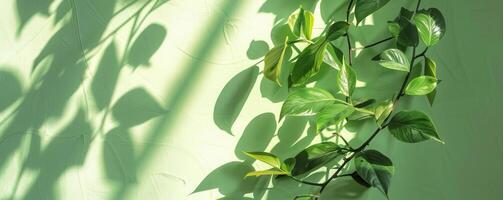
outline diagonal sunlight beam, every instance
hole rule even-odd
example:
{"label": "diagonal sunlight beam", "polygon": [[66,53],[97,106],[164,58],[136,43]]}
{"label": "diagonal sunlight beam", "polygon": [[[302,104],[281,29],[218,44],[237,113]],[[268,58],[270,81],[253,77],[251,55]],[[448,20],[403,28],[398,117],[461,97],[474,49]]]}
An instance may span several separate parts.
{"label": "diagonal sunlight beam", "polygon": [[[226,24],[226,19],[234,15],[243,1],[235,0],[225,0],[217,7],[221,8],[227,15],[215,15],[206,23],[206,27],[200,36],[202,36],[195,47],[193,53],[200,59],[191,59],[186,61],[180,68],[184,70],[183,74],[174,86],[166,93],[167,105],[164,106],[169,109],[168,113],[160,118],[149,132],[149,136],[147,141],[158,141],[169,135],[171,129],[177,120],[177,114],[181,112],[184,103],[198,79],[203,74],[205,65],[208,65],[202,61],[213,56],[214,52],[219,46],[222,40],[220,36],[222,30]],[[147,145],[142,152],[139,152],[136,162],[138,171],[145,166],[150,161],[155,149],[154,145]],[[116,192],[112,199],[120,200],[126,197],[132,184],[128,184],[116,191]]]}

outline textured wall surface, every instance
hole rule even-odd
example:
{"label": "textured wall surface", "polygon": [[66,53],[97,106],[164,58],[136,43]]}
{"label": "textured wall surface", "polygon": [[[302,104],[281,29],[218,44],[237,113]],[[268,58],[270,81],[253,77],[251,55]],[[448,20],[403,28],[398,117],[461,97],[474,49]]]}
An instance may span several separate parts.
{"label": "textured wall surface", "polygon": [[[0,199],[90,199],[175,199],[292,199],[295,195],[317,190],[286,180],[273,181],[268,178],[243,178],[244,174],[261,166],[245,157],[241,151],[271,151],[283,158],[290,156],[317,140],[306,118],[293,118],[277,123],[281,99],[285,98],[287,88],[279,88],[261,76],[262,64],[255,65],[267,51],[279,42],[277,36],[286,17],[303,3],[304,8],[316,10],[315,32],[319,33],[330,12],[335,9],[341,10],[335,17],[342,20],[346,1],[318,0],[16,0],[2,0],[0,11]],[[493,0],[468,1],[450,0],[437,1],[423,0],[423,7],[435,6],[443,11],[448,23],[446,37],[428,54],[437,61],[441,82],[435,106],[429,108],[425,98],[406,98],[402,107],[416,107],[430,113],[446,144],[442,145],[431,141],[413,145],[397,142],[387,134],[380,135],[371,145],[393,159],[396,169],[390,191],[390,199],[451,199],[464,200],[501,198],[501,179],[503,175],[503,130],[500,126],[503,96],[503,34],[501,2]],[[381,68],[366,60],[384,49],[385,45],[357,53],[356,71],[359,75],[359,94],[381,98],[396,91],[403,76]],[[366,20],[361,27],[351,29],[361,44],[368,44],[388,36],[384,22],[395,17],[404,1],[395,0]],[[328,188],[322,199],[384,199],[376,189],[366,190],[349,179],[342,179]],[[349,129],[344,133],[355,144],[362,143],[372,127],[365,123],[362,129]],[[329,74],[320,81],[319,86],[332,84],[333,76]],[[404,5],[412,9],[415,0]],[[312,179],[323,179],[319,174]]]}

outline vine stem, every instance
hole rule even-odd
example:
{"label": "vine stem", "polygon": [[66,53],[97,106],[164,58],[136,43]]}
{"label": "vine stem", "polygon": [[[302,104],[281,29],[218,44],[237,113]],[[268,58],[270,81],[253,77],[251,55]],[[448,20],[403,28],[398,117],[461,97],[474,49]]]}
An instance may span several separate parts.
{"label": "vine stem", "polygon": [[385,42],[390,40],[394,38],[392,35],[391,37],[389,37],[374,43],[361,47],[356,48],[358,47],[356,47],[351,50],[355,51],[354,50],[362,49],[366,49],[377,45]]}
{"label": "vine stem", "polygon": [[[334,174],[321,185],[320,194],[332,180],[338,177],[340,177],[343,175],[338,175],[344,168],[359,152],[363,151],[378,134],[378,133],[389,125],[387,122],[386,124],[376,129],[372,135],[360,146],[353,151],[350,156],[344,158],[343,163],[339,166]],[[397,106],[400,99],[404,92],[406,85],[411,74],[409,70],[401,86],[400,90],[398,94],[393,101],[393,109],[391,114],[386,117],[385,122],[389,121],[389,119],[393,112],[395,112]],[[416,53],[416,46],[414,46],[413,49],[409,68],[412,69],[417,58]],[[418,11],[422,0],[418,0],[416,8],[415,13]],[[426,48],[420,55],[424,56],[428,49]],[[347,10],[350,10],[353,0],[351,0]]]}
{"label": "vine stem", "polygon": [[318,183],[310,182],[298,179],[293,176],[289,176],[290,178],[300,183],[306,184],[309,185],[318,186],[322,186],[322,183]]}
{"label": "vine stem", "polygon": [[[348,51],[349,65],[352,66],[352,49],[350,37],[348,33],[345,34],[348,47]],[[346,15],[346,22],[349,23],[349,18],[351,10],[354,0],[350,0],[347,10]]]}

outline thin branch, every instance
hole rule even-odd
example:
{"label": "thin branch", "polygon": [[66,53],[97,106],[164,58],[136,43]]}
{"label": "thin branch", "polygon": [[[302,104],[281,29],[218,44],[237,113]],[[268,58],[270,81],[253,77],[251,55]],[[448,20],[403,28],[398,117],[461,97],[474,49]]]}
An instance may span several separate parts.
{"label": "thin branch", "polygon": [[349,150],[353,151],[354,150],[350,145],[348,141],[342,136],[338,133],[336,132],[334,132],[333,135],[335,135],[339,138],[341,138],[341,139],[349,149]]}
{"label": "thin branch", "polygon": [[302,180],[298,179],[293,176],[289,176],[290,178],[300,183],[307,184],[307,185],[320,186],[321,188],[322,184],[323,183],[316,183]]}
{"label": "thin branch", "polygon": [[420,11],[419,10],[420,4],[421,4],[421,0],[418,0],[416,7],[415,13],[416,12]]}
{"label": "thin branch", "polygon": [[362,49],[366,49],[377,45],[385,42],[390,40],[394,38],[395,37],[390,37],[386,38],[377,42],[361,47],[356,48],[358,47],[353,48],[353,50]]}
{"label": "thin branch", "polygon": [[426,52],[428,51],[428,47],[426,47],[423,52],[422,52],[414,57],[416,59],[420,57],[425,56]]}
{"label": "thin branch", "polygon": [[351,174],[346,174],[338,175],[337,178],[342,177],[352,176],[352,172]]}
{"label": "thin branch", "polygon": [[[348,47],[348,51],[349,65],[352,66],[352,48],[349,34],[348,33],[345,35],[346,37]],[[354,0],[350,0],[347,10],[346,15],[346,22],[349,23],[349,18],[351,10],[353,3]]]}

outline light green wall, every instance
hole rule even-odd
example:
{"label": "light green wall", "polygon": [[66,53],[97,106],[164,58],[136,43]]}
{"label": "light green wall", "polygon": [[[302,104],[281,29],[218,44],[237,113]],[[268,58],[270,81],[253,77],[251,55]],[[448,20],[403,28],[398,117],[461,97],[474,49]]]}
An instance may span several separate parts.
{"label": "light green wall", "polygon": [[[278,29],[271,30],[303,2],[305,8],[315,9],[314,0],[94,0],[5,0],[1,4],[0,27],[0,199],[215,199],[225,196],[229,199],[291,199],[296,195],[317,188],[301,187],[287,180],[276,180],[273,189],[268,178],[242,178],[245,173],[261,166],[244,157],[241,152],[252,150],[271,151],[286,159],[318,139],[311,131],[307,118],[290,118],[277,125],[280,102],[286,95],[286,88],[278,88],[261,75],[262,64],[254,66],[277,39]],[[423,7],[435,6],[443,11],[448,23],[446,36],[429,54],[437,61],[441,82],[435,105],[431,109],[424,98],[406,99],[401,107],[416,107],[431,114],[446,144],[442,145],[431,141],[413,145],[397,142],[386,134],[380,135],[371,146],[382,151],[393,159],[396,169],[392,182],[390,199],[452,199],[463,200],[500,198],[503,173],[503,130],[499,125],[503,111],[503,80],[503,34],[501,2],[492,0],[470,1],[448,0],[441,1],[423,0]],[[368,59],[386,47],[381,46],[358,54],[355,66],[360,82],[358,96],[368,95],[382,99],[397,89],[401,75],[368,63]],[[403,2],[395,0],[351,32],[364,45],[386,37],[385,21],[394,18]],[[322,197],[329,199],[384,199],[374,188],[366,191],[349,179],[344,179],[330,186]],[[339,9],[342,14],[335,16],[342,20],[345,3],[329,0],[320,0],[316,7],[316,33],[323,27],[323,21],[331,10]],[[356,144],[361,143],[373,127],[365,123],[362,129],[350,128],[344,134]],[[333,79],[329,74],[317,86],[328,87]],[[415,1],[404,4],[411,8]],[[320,179],[319,173],[309,178]]]}

